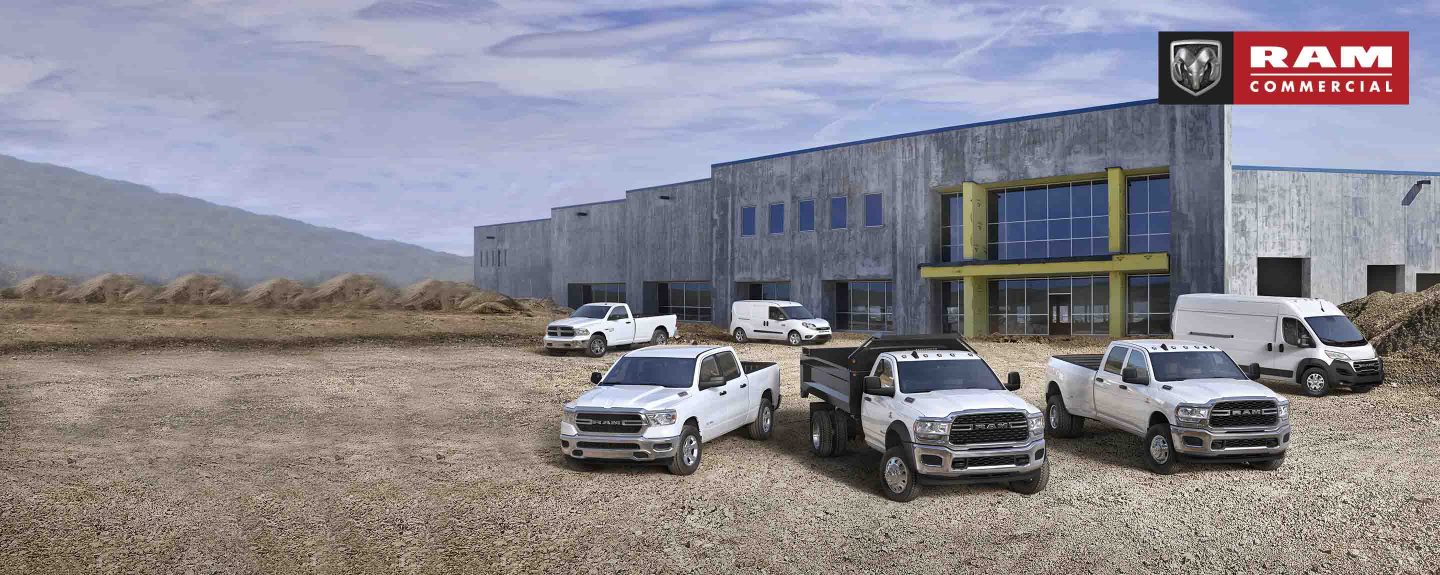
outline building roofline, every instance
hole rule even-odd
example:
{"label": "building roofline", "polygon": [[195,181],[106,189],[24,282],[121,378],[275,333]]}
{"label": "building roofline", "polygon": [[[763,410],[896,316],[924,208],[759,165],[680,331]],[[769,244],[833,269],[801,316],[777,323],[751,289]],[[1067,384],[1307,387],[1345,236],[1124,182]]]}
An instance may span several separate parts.
{"label": "building roofline", "polygon": [[832,149],[925,135],[943,132],[1001,124],[1012,123],[1123,108],[1158,103],[1158,99],[1147,99],[1074,109],[994,120],[990,120],[879,137],[790,151],[726,162],[712,164],[712,168],[783,157]]}
{"label": "building roofline", "polygon": [[673,187],[710,181],[712,179],[707,177],[708,178],[703,178],[675,183],[665,184],[632,189],[626,191],[627,194],[637,192],[649,191],[664,188]]}
{"label": "building roofline", "polygon": [[557,210],[573,208],[609,204],[614,203],[625,202],[625,197],[616,199],[568,205],[553,207],[551,209],[552,211]]}
{"label": "building roofline", "polygon": [[1412,176],[1427,176],[1440,175],[1440,171],[1420,171],[1369,169],[1329,168],[1254,165],[1232,165],[1232,170],[1249,171],[1281,171],[1359,174],[1403,175]]}
{"label": "building roofline", "polygon": [[498,226],[532,223],[551,220],[550,216],[542,218],[537,218],[525,220],[487,224],[478,225],[474,226],[475,229]]}

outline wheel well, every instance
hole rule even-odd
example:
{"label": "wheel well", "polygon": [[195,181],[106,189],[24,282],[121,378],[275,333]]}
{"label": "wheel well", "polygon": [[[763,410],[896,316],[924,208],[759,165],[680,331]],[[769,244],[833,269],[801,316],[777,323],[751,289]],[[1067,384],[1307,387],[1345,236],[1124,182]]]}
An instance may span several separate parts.
{"label": "wheel well", "polygon": [[664,333],[668,337],[669,332],[668,331],[665,326],[658,326],[655,330],[656,332],[660,332]]}
{"label": "wheel well", "polygon": [[888,448],[901,445],[909,441],[909,436],[903,424],[897,421],[895,421],[887,428],[885,440],[885,447]]}
{"label": "wheel well", "polygon": [[771,390],[767,389],[762,393],[762,398],[768,399],[772,401],[773,404],[773,399],[772,395]]}
{"label": "wheel well", "polygon": [[687,426],[694,426],[698,430],[699,426],[697,418],[692,416],[683,423],[682,427]]}
{"label": "wheel well", "polygon": [[1050,381],[1047,386],[1046,397],[1053,395],[1062,395],[1059,387],[1057,383],[1053,381]]}
{"label": "wheel well", "polygon": [[1327,366],[1322,362],[1314,358],[1306,358],[1298,365],[1294,375],[1294,380],[1296,384],[1304,385],[1304,376],[1307,371],[1313,368],[1321,370],[1329,378]]}
{"label": "wheel well", "polygon": [[895,430],[891,429],[886,434],[885,445],[887,449],[901,444],[902,442],[899,434]]}
{"label": "wheel well", "polygon": [[1149,426],[1160,424],[1164,424],[1169,425],[1169,421],[1167,417],[1162,413],[1157,411],[1152,413],[1149,420]]}

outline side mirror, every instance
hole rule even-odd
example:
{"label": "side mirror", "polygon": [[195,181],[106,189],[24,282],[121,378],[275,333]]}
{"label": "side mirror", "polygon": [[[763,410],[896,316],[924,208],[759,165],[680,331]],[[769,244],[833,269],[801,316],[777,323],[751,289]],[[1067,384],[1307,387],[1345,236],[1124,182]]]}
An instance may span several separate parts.
{"label": "side mirror", "polygon": [[1127,384],[1144,385],[1148,385],[1149,382],[1148,377],[1142,377],[1139,373],[1137,368],[1133,367],[1127,367],[1122,370],[1122,381]]}
{"label": "side mirror", "polygon": [[871,395],[886,396],[893,397],[895,392],[893,387],[887,387],[883,386],[879,376],[865,376],[863,380],[864,388],[864,393]]}
{"label": "side mirror", "polygon": [[591,374],[590,380],[592,384],[599,384],[602,380],[602,376],[601,372],[596,371]]}
{"label": "side mirror", "polygon": [[1013,371],[1008,373],[1005,388],[1009,391],[1016,391],[1022,388],[1020,374]]}
{"label": "side mirror", "polygon": [[1298,346],[1305,348],[1310,348],[1315,347],[1313,341],[1308,334],[1301,334],[1298,339]]}
{"label": "side mirror", "polygon": [[1260,364],[1258,363],[1253,363],[1247,366],[1247,375],[1251,380],[1258,381],[1261,379],[1262,374]]}

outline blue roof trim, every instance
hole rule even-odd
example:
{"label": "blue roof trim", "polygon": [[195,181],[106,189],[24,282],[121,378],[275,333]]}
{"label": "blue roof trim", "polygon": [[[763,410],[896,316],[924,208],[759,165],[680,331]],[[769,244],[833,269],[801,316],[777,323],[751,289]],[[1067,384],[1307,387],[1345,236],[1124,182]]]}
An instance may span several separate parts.
{"label": "blue roof trim", "polygon": [[675,183],[658,185],[646,187],[627,190],[626,193],[639,192],[647,191],[664,188],[673,187],[709,181],[712,178],[702,178],[693,180]]}
{"label": "blue roof trim", "polygon": [[711,168],[814,152],[844,147],[951,131],[985,126],[1034,120],[1145,105],[1158,103],[1158,99],[1147,99],[1076,109],[1059,111],[1002,119],[992,120],[879,137],[773,154],[734,161],[713,164]]}
{"label": "blue roof trim", "polygon": [[1300,167],[1251,165],[1232,165],[1232,170],[1251,171],[1282,171],[1363,174],[1399,175],[1414,176],[1427,176],[1440,175],[1440,171],[1377,170],[1332,168]]}
{"label": "blue roof trim", "polygon": [[555,207],[551,208],[552,211],[557,210],[581,207],[616,203],[625,201],[625,198],[618,198],[620,199],[615,199],[595,202],[576,204]]}

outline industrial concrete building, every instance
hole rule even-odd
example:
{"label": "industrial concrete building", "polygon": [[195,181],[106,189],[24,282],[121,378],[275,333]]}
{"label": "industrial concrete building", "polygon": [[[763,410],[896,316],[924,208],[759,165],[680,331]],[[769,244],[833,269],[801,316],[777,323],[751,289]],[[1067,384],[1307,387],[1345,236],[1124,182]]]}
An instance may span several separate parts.
{"label": "industrial concrete building", "polygon": [[593,301],[624,301],[645,312],[677,313],[684,320],[727,324],[730,301],[772,297],[800,301],[841,330],[913,333],[959,331],[969,336],[999,334],[1120,336],[1166,334],[1173,301],[1183,293],[1203,292],[1311,296],[1343,302],[1376,290],[1419,290],[1440,280],[1440,198],[1423,188],[1411,206],[1401,206],[1401,197],[1431,174],[1411,172],[1332,170],[1231,165],[1229,106],[1163,106],[1148,100],[930,130],[715,164],[708,179],[627,191],[623,199],[554,208],[547,219],[475,227],[475,285],[515,296],[550,297],[570,307]]}

